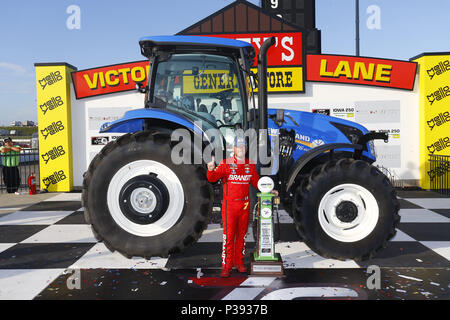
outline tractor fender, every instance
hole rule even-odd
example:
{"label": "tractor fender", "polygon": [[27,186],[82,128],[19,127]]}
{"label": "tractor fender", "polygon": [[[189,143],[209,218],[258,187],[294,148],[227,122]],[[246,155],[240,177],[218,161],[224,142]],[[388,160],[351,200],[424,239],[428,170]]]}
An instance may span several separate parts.
{"label": "tractor fender", "polygon": [[193,121],[182,115],[177,113],[159,109],[138,109],[132,110],[126,112],[123,117],[112,122],[103,124],[100,130],[100,133],[116,132],[117,133],[129,133],[141,131],[146,118],[147,119],[158,119],[174,123],[180,126],[185,127],[197,133],[203,133],[203,130],[193,122]]}
{"label": "tractor fender", "polygon": [[210,138],[202,128],[196,123],[182,114],[160,109],[150,109],[147,108],[143,109],[139,109],[127,111],[122,118],[119,119],[112,122],[103,124],[100,130],[100,133],[132,133],[143,130],[144,125],[146,120],[150,119],[155,120],[159,120],[167,123],[171,123],[178,127],[187,129],[200,137],[206,139],[206,144],[211,143]]}
{"label": "tractor fender", "polygon": [[334,144],[328,144],[320,146],[310,150],[302,155],[295,163],[291,172],[290,172],[286,187],[286,192],[290,189],[294,183],[295,179],[301,170],[312,160],[316,157],[325,152],[338,149],[347,149],[362,150],[364,146],[360,145],[340,143]]}
{"label": "tractor fender", "polygon": [[206,161],[203,158],[203,150],[211,145],[214,150],[215,142],[208,134],[208,130],[205,131],[200,124],[180,113],[157,109],[137,109],[126,112],[123,117],[113,122],[105,123],[100,130],[100,133],[134,133],[140,131],[151,129],[149,128],[144,129],[146,120],[152,120],[153,122],[152,126],[165,128],[180,129],[184,128],[188,130],[195,136],[194,141],[201,141],[201,146],[194,142],[193,145],[195,154],[201,155],[201,161]]}

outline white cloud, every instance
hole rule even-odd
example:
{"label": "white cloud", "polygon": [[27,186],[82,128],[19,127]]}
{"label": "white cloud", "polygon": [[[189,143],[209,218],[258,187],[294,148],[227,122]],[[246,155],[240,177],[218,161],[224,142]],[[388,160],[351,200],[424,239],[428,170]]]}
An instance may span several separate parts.
{"label": "white cloud", "polygon": [[25,68],[22,66],[16,64],[5,62],[0,62],[0,69],[5,69],[11,71],[16,74],[24,74],[27,72]]}

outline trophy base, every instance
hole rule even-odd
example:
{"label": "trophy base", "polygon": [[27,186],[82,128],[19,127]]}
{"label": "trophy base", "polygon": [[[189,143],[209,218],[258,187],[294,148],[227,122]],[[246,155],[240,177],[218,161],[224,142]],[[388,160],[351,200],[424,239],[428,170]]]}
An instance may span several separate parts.
{"label": "trophy base", "polygon": [[276,252],[277,259],[279,260],[275,261],[256,261],[255,262],[253,254],[251,257],[250,272],[251,275],[256,276],[282,276],[284,275],[284,271],[282,259],[280,254]]}

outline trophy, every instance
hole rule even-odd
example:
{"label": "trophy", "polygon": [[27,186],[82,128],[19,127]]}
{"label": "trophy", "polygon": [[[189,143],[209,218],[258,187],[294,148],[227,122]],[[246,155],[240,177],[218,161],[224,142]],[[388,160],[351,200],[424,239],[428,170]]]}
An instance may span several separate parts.
{"label": "trophy", "polygon": [[272,193],[274,186],[273,180],[269,177],[261,177],[258,182],[258,188],[260,192],[257,194],[258,200],[258,209],[255,217],[257,230],[256,235],[256,250],[251,258],[251,275],[272,276],[279,276],[284,275],[283,262],[280,254],[275,252],[274,231],[274,223],[273,219],[274,215],[274,207],[277,207],[279,203],[279,198]]}

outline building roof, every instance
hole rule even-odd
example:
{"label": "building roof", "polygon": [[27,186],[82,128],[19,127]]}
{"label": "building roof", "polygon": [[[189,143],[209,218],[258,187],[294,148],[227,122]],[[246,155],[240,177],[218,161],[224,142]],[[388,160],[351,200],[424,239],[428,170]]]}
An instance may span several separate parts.
{"label": "building roof", "polygon": [[252,48],[252,45],[246,42],[237,40],[222,38],[213,37],[193,36],[187,36],[178,35],[174,36],[153,36],[145,37],[141,38],[139,42],[141,46],[145,45],[146,47],[163,46],[186,46],[217,46],[233,48],[241,49],[242,48]]}
{"label": "building roof", "polygon": [[187,35],[192,34],[199,34],[242,33],[267,32],[306,32],[303,29],[277,16],[273,15],[259,7],[249,2],[242,0],[237,0],[229,5],[179,32],[178,34],[182,34]]}

